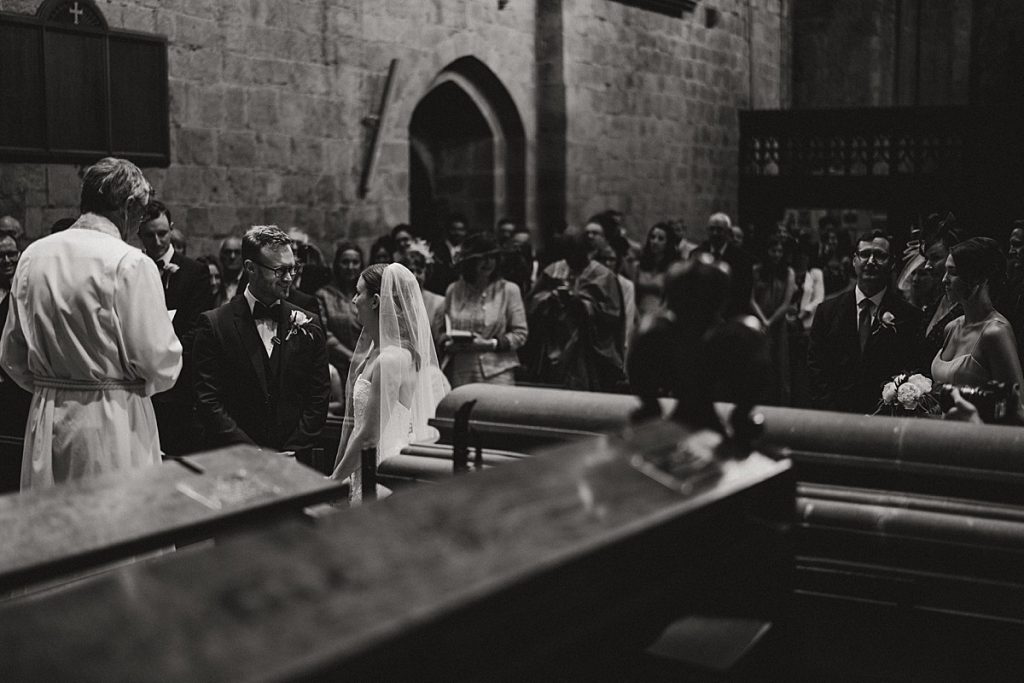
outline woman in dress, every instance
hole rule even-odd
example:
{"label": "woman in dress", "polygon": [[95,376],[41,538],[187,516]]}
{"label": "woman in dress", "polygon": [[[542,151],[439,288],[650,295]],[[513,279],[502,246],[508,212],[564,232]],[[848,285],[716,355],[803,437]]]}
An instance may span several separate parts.
{"label": "woman in dress", "polygon": [[780,237],[773,237],[769,243],[763,260],[753,268],[753,286],[751,300],[751,308],[764,327],[769,341],[769,350],[775,372],[775,400],[778,405],[788,405],[790,400],[790,375],[786,316],[796,288],[794,270],[787,265],[785,257],[785,240]]}
{"label": "woman in dress", "polygon": [[635,287],[638,312],[641,318],[646,314],[657,310],[661,307],[667,269],[676,256],[674,245],[670,244],[670,237],[673,233],[671,227],[666,223],[657,223],[649,229],[640,257],[635,278]]}
{"label": "woman in dress", "polygon": [[213,304],[213,309],[221,306],[226,300],[226,295],[225,286],[221,275],[220,264],[217,257],[208,255],[198,256],[197,261],[206,265],[208,269],[210,286]]}
{"label": "woman in dress", "polygon": [[471,338],[455,339],[447,334],[442,337],[446,355],[451,358],[451,374],[453,387],[476,382],[513,385],[515,369],[520,365],[517,352],[527,341],[528,331],[525,308],[519,289],[516,285],[499,277],[498,264],[499,249],[493,237],[486,233],[478,233],[465,238],[458,263],[460,278],[449,286],[445,294],[444,314],[451,329],[473,333]]}
{"label": "woman in dress", "polygon": [[353,241],[343,240],[336,244],[332,267],[333,281],[317,290],[316,294],[323,317],[329,361],[332,367],[336,368],[341,378],[347,377],[351,360],[362,328],[358,318],[356,307],[353,301],[356,294],[356,284],[365,264],[361,250]]}
{"label": "woman in dress", "polygon": [[346,418],[333,475],[337,480],[351,477],[350,499],[359,499],[361,495],[361,452],[374,447],[378,463],[396,455],[411,442],[435,441],[439,433],[427,423],[434,416],[437,405],[450,388],[439,369],[432,342],[429,323],[417,280],[409,270],[400,264],[373,264],[358,277],[354,300],[363,329],[354,354],[346,387]]}
{"label": "woman in dress", "polygon": [[[953,246],[947,259],[943,284],[954,302],[963,306],[964,314],[946,325],[946,337],[942,348],[932,361],[931,369],[933,381],[961,386],[978,386],[990,381],[1000,381],[1017,387],[1018,403],[1020,408],[1022,374],[1014,335],[1008,320],[995,310],[992,302],[994,289],[998,289],[1005,270],[1005,262],[997,243],[989,238],[979,237],[970,239]],[[962,410],[953,417],[965,417]]]}

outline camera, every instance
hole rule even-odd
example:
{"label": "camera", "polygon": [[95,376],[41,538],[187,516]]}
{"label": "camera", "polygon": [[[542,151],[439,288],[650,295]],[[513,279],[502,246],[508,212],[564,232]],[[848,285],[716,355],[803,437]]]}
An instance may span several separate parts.
{"label": "camera", "polygon": [[959,386],[951,384],[938,384],[936,392],[940,407],[945,412],[951,408],[953,404],[951,393],[953,388],[957,388],[963,398],[974,405],[977,410],[982,421],[988,424],[1018,424],[1017,413],[1017,385],[998,381],[990,381],[978,386]]}

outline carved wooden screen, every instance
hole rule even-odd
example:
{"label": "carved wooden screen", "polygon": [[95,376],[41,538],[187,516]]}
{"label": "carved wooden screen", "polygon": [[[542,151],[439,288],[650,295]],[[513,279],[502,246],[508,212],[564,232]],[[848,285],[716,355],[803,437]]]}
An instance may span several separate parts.
{"label": "carved wooden screen", "polygon": [[47,0],[33,17],[0,12],[0,161],[89,163],[109,154],[127,158],[148,166],[166,166],[169,162],[167,59],[167,39],[159,36],[109,29],[102,15],[90,0]]}
{"label": "carved wooden screen", "polygon": [[1024,217],[1024,156],[1019,153],[1024,128],[1018,125],[1023,113],[1014,109],[967,107],[928,107],[754,111],[740,112],[740,215],[744,224],[771,225],[785,208],[816,207],[855,207],[882,210],[889,216],[889,229],[898,236],[929,213],[951,211],[970,222],[976,232],[997,234],[1012,217]]}

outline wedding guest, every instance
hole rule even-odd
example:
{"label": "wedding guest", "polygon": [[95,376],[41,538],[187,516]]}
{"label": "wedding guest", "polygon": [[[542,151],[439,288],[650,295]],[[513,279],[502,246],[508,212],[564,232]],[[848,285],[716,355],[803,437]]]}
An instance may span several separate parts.
{"label": "wedding guest", "polygon": [[202,313],[194,345],[195,372],[194,377],[199,416],[205,427],[207,447],[214,448],[237,443],[249,443],[306,458],[316,442],[326,419],[330,392],[330,380],[324,332],[316,314],[286,301],[295,273],[295,259],[288,236],[276,226],[253,226],[242,238],[242,259],[248,282],[242,294],[215,310]]}
{"label": "wedding guest", "polygon": [[531,233],[525,226],[517,226],[508,248],[514,257],[508,259],[506,269],[501,273],[504,278],[515,283],[519,287],[524,300],[532,289],[537,279],[541,269],[540,262],[536,256]]}
{"label": "wedding guest", "polygon": [[448,217],[445,223],[441,239],[431,245],[431,249],[434,255],[434,261],[431,278],[428,282],[428,290],[442,295],[447,291],[447,287],[458,278],[458,272],[454,265],[458,259],[462,244],[469,233],[469,225],[465,216],[460,213],[454,213]]}
{"label": "wedding guest", "polygon": [[239,285],[242,274],[241,239],[235,236],[230,236],[222,240],[219,251],[220,271],[225,290],[225,300],[232,300],[239,292]]}
{"label": "wedding guest", "polygon": [[917,369],[919,351],[914,340],[921,318],[921,312],[898,296],[890,285],[894,260],[889,237],[879,230],[858,239],[853,257],[857,280],[856,288],[825,300],[816,311],[811,329],[808,359],[813,404],[823,409],[866,414],[874,411],[880,399],[879,388],[896,374]]}
{"label": "wedding guest", "polygon": [[207,268],[209,273],[209,279],[212,301],[212,308],[220,307],[226,300],[226,293],[224,283],[221,276],[220,266],[220,262],[218,258],[210,255],[204,255],[197,258],[197,262],[204,264]]}
{"label": "wedding guest", "polygon": [[145,216],[138,229],[138,236],[146,253],[156,264],[161,274],[165,306],[170,315],[175,333],[183,348],[181,374],[173,387],[152,397],[163,452],[175,456],[197,451],[202,446],[201,427],[195,414],[195,398],[191,382],[192,366],[192,347],[199,315],[213,307],[208,268],[178,251],[171,242],[170,234],[173,227],[171,211],[161,202],[154,199],[147,204]]}
{"label": "wedding guest", "polygon": [[476,382],[510,385],[515,384],[515,371],[520,365],[517,350],[527,342],[528,330],[525,310],[519,289],[514,284],[499,277],[498,266],[499,249],[493,237],[485,233],[469,235],[462,244],[457,265],[461,277],[449,286],[445,296],[444,311],[452,330],[473,333],[470,339],[454,339],[445,333],[441,338],[446,355],[451,358],[451,383],[453,387]]}
{"label": "wedding guest", "polygon": [[347,378],[353,352],[361,330],[356,308],[353,302],[357,280],[365,265],[362,252],[358,245],[349,240],[342,240],[336,243],[332,267],[333,281],[319,289],[316,294],[320,309],[323,313],[328,357],[330,364],[337,369],[341,378]]}
{"label": "wedding guest", "polygon": [[633,282],[622,275],[623,256],[628,247],[622,239],[615,241],[619,246],[619,250],[610,245],[606,246],[598,255],[597,260],[615,273],[622,293],[625,310],[624,321],[624,332],[623,357],[628,367],[631,340],[637,328],[640,318],[636,302],[636,292]]}
{"label": "wedding guest", "polygon": [[811,258],[806,250],[798,250],[794,258],[793,264],[795,288],[787,315],[787,322],[789,337],[789,359],[791,398],[790,404],[796,407],[811,407],[810,398],[810,379],[807,367],[807,354],[810,332],[816,310],[825,297],[824,290],[823,275],[820,269],[811,266]]}
{"label": "wedding guest", "polygon": [[498,220],[495,229],[495,237],[500,248],[507,251],[512,245],[513,237],[517,229],[517,225],[515,221],[507,217],[503,217]]}
{"label": "wedding guest", "polygon": [[393,227],[391,231],[391,237],[394,243],[395,251],[392,258],[398,262],[405,254],[413,242],[414,238],[411,226],[402,222]]}
{"label": "wedding guest", "polygon": [[568,229],[561,238],[564,257],[545,268],[529,298],[528,305],[529,327],[532,331],[530,355],[530,376],[539,382],[571,389],[599,391],[612,391],[622,387],[625,380],[623,356],[624,350],[625,306],[617,278],[609,269],[589,258],[589,244],[582,232],[576,229]]}
{"label": "wedding guest", "polygon": [[683,217],[670,222],[673,232],[672,236],[675,243],[675,247],[678,255],[681,260],[688,260],[699,245],[689,239],[689,229]]}
{"label": "wedding guest", "polygon": [[12,216],[5,215],[0,218],[0,234],[10,236],[19,241],[24,239],[24,231],[20,222]]}
{"label": "wedding guest", "polygon": [[[32,394],[22,389],[0,368],[0,434],[20,438],[24,435]],[[10,306],[10,292],[21,251],[18,240],[12,234],[0,233],[0,332],[4,329]],[[0,485],[0,491],[17,490],[20,476],[19,470],[11,471],[11,476],[2,478],[4,483]]]}
{"label": "wedding guest", "polygon": [[169,233],[170,243],[174,247],[175,251],[183,256],[187,256],[187,242],[184,234],[179,228],[172,228]]}
{"label": "wedding guest", "polygon": [[394,254],[397,249],[394,241],[388,233],[377,238],[371,245],[369,252],[370,264],[388,264],[394,262]]}
{"label": "wedding guest", "polygon": [[671,228],[665,223],[657,223],[649,229],[638,262],[634,280],[638,313],[641,317],[658,309],[662,304],[666,271],[677,255],[670,242]]}
{"label": "wedding guest", "polygon": [[23,252],[12,286],[10,310],[0,345],[0,367],[33,397],[25,438],[21,489],[37,488],[105,473],[159,464],[160,442],[150,396],[173,387],[180,370],[182,349],[163,304],[164,290],[154,261],[124,241],[141,223],[153,190],[136,165],[122,159],[104,158],[84,171],[80,206],[82,215],[70,229],[36,241]]}
{"label": "wedding guest", "polygon": [[938,241],[926,249],[924,263],[914,270],[911,276],[910,303],[922,309],[922,326],[918,334],[918,342],[921,347],[921,367],[929,367],[932,359],[945,343],[945,329],[948,324],[963,314],[963,307],[954,300],[944,286],[945,266],[949,251],[944,241]]}
{"label": "wedding guest", "polygon": [[772,398],[777,405],[788,405],[790,401],[790,366],[788,342],[789,338],[786,319],[796,287],[794,270],[786,264],[784,239],[775,236],[769,241],[763,259],[753,267],[753,288],[750,306],[767,334],[769,352],[774,372],[774,390]]}
{"label": "wedding guest", "polygon": [[[435,345],[435,350],[443,350],[441,338],[444,332],[445,322],[444,315],[445,297],[425,289],[425,285],[428,280],[433,262],[433,255],[426,243],[421,240],[414,240],[409,246],[403,257],[399,262],[412,272],[419,284]],[[439,351],[438,355],[439,359],[442,355]]]}
{"label": "wedding guest", "polygon": [[592,259],[596,257],[603,248],[608,245],[609,236],[614,233],[617,234],[617,229],[607,213],[602,213],[594,216],[589,219],[585,225],[583,231],[589,245],[590,255]]}
{"label": "wedding guest", "polygon": [[724,213],[716,213],[709,217],[707,228],[708,239],[698,247],[697,253],[709,253],[717,260],[729,265],[731,291],[725,314],[728,317],[747,314],[750,310],[750,298],[753,285],[752,276],[752,262],[745,252],[732,243],[732,225],[729,216]]}
{"label": "wedding guest", "polygon": [[953,246],[947,259],[943,283],[953,300],[963,307],[964,314],[951,322],[945,327],[946,337],[942,348],[932,361],[931,372],[934,381],[962,386],[980,386],[990,381],[998,381],[1016,387],[1018,398],[1018,417],[1024,415],[1024,382],[1017,350],[1017,344],[1009,321],[995,309],[992,302],[993,294],[1001,286],[1005,271],[1005,262],[997,243],[990,238],[976,237]]}

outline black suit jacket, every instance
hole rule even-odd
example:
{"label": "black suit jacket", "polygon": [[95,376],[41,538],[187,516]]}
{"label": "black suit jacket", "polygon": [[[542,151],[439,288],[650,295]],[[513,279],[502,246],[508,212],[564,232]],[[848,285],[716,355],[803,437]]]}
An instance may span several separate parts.
{"label": "black suit jacket", "polygon": [[[277,338],[283,341],[274,345],[273,355],[268,359],[245,298],[237,297],[218,308],[201,315],[194,343],[194,376],[198,413],[206,431],[207,446],[216,447],[238,443],[252,443],[273,449],[302,451],[313,447],[326,419],[330,388],[325,335],[318,317],[287,302],[282,302]],[[289,335],[290,321],[295,311],[312,319],[304,328]]]}
{"label": "black suit jacket", "polygon": [[[32,394],[23,390],[0,368],[0,434],[20,438],[24,437],[26,424],[32,398]],[[0,332],[4,328],[8,316],[11,296],[7,294],[0,302]]]}
{"label": "black suit jacket", "polygon": [[165,302],[167,309],[177,311],[172,323],[175,333],[182,345],[183,351],[183,366],[178,380],[173,388],[152,398],[158,402],[192,403],[193,399],[191,378],[192,374],[192,349],[200,314],[212,308],[214,304],[209,279],[209,270],[206,265],[198,262],[175,251],[170,262],[178,267],[175,273],[165,272],[162,276],[165,282]]}
{"label": "black suit jacket", "polygon": [[[817,309],[811,331],[808,354],[812,399],[817,408],[865,414],[874,412],[880,399],[882,386],[898,373],[926,370],[920,367],[920,349],[917,335],[922,315],[919,309],[902,300],[890,287],[884,295],[869,338],[862,353],[857,326],[858,311],[854,289],[848,290],[825,300]],[[888,327],[880,322],[886,311],[893,315],[893,327]]]}
{"label": "black suit jacket", "polygon": [[[730,266],[730,289],[729,298],[724,313],[726,317],[749,314],[751,310],[750,304],[753,284],[753,261],[743,250],[728,242],[719,259]],[[696,248],[695,252],[715,254],[709,241],[705,241]]]}

